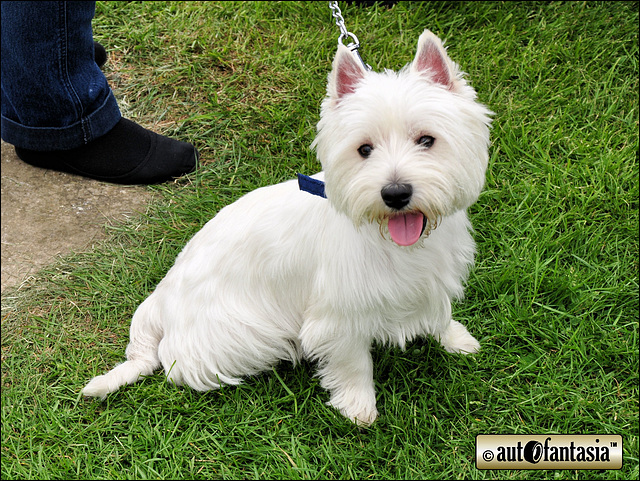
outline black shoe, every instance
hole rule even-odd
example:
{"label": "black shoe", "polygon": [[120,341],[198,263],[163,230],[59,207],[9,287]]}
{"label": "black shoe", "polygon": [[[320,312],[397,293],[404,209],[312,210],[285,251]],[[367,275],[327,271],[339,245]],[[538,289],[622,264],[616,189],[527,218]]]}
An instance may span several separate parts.
{"label": "black shoe", "polygon": [[154,133],[125,118],[121,118],[114,128],[106,134],[83,146],[70,150],[48,151],[35,151],[16,147],[15,151],[19,158],[30,165],[79,175],[102,181],[120,184],[152,184],[164,182],[194,171],[198,162],[198,152],[193,145]]}
{"label": "black shoe", "polygon": [[94,55],[96,64],[101,68],[105,64],[107,60],[107,56],[105,48],[99,43],[95,41],[94,42]]}

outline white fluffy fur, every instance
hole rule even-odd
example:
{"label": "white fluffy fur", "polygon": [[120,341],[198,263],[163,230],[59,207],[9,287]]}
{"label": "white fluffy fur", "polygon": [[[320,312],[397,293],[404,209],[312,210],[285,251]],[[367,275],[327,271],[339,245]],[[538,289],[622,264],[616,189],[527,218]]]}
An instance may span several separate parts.
{"label": "white fluffy fur", "polygon": [[[374,340],[401,346],[420,334],[436,337],[448,352],[476,352],[480,345],[461,324],[451,319],[451,300],[463,295],[463,284],[475,252],[466,210],[477,198],[483,185],[488,156],[490,112],[475,100],[475,93],[434,35],[426,30],[419,40],[415,61],[400,72],[366,73],[345,47],[339,46],[323,104],[315,146],[324,171],[315,177],[325,178],[328,200],[300,191],[295,180],[258,189],[221,210],[186,246],[164,279],[136,311],[132,321],[126,362],[90,381],[82,393],[104,399],[107,394],[162,367],[170,381],[203,391],[241,382],[242,378],[271,368],[281,360],[296,361],[303,357],[317,361],[322,386],[330,392],[330,403],[353,421],[367,426],[377,418],[370,348]],[[395,211],[384,204],[380,189],[391,183],[407,183],[414,187],[410,203],[403,211],[423,212],[431,225],[416,244],[406,247],[397,246],[389,237],[385,222]],[[429,150],[415,143],[424,134],[437,139]],[[364,143],[374,147],[371,156],[363,160],[357,149]]]}

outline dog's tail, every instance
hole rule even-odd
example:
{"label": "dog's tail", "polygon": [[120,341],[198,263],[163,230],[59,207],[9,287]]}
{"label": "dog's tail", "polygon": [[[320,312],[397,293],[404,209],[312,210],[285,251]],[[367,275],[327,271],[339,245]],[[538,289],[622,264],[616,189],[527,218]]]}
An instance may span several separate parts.
{"label": "dog's tail", "polygon": [[140,305],[133,317],[130,332],[130,341],[126,351],[127,361],[118,365],[106,374],[95,377],[83,388],[82,395],[90,397],[96,397],[104,400],[108,394],[117,391],[122,385],[135,383],[143,376],[150,375],[161,366],[158,356],[158,346],[162,337],[162,331],[156,326],[153,317],[152,310],[153,300],[149,298]]}

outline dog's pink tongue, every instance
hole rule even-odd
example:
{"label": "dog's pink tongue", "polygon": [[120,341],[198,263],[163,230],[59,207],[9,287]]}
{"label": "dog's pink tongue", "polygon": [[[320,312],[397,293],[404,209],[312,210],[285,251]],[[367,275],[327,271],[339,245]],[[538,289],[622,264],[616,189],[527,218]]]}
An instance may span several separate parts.
{"label": "dog's pink tongue", "polygon": [[391,217],[388,222],[388,229],[392,239],[396,243],[401,246],[408,246],[416,243],[422,234],[423,226],[423,215],[420,213],[409,213],[405,214],[401,214]]}

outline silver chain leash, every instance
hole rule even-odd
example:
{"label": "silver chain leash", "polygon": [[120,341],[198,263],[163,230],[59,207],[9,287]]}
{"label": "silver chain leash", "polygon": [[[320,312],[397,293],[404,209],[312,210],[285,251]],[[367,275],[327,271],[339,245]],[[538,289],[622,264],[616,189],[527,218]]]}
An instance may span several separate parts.
{"label": "silver chain leash", "polygon": [[329,8],[333,11],[333,16],[336,20],[336,24],[340,31],[340,35],[337,42],[344,45],[343,40],[350,37],[353,41],[346,46],[357,58],[362,64],[367,71],[373,70],[370,66],[364,62],[358,51],[360,45],[358,39],[355,34],[352,33],[347,30],[337,1],[329,1]]}

